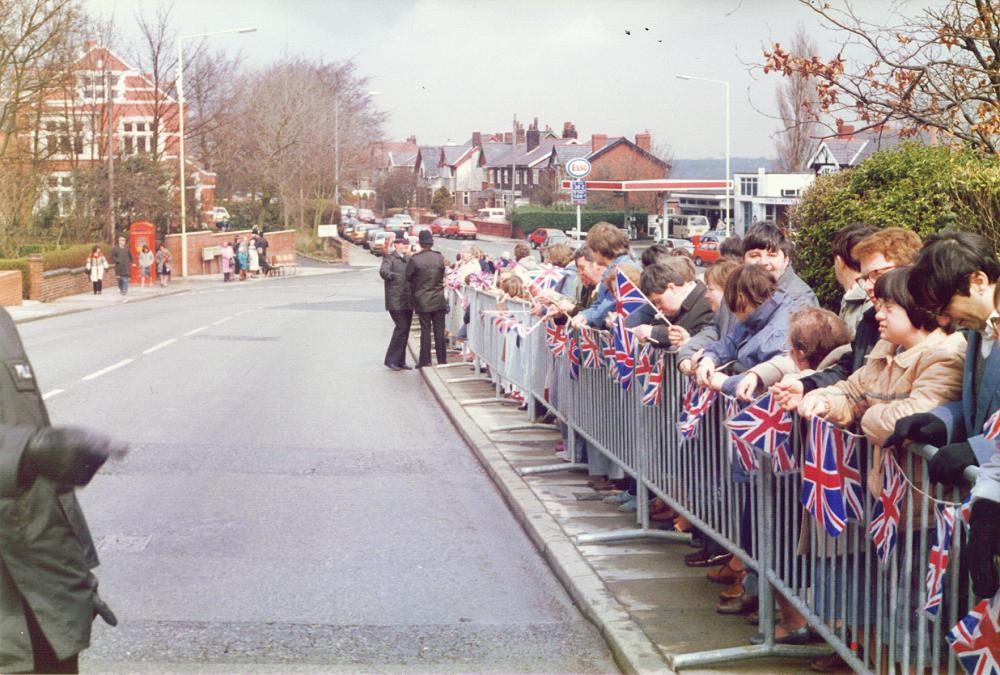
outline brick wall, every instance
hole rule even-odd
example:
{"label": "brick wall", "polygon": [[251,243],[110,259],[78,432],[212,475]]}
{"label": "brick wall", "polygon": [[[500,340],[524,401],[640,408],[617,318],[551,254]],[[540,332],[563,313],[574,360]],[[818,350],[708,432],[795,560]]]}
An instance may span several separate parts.
{"label": "brick wall", "polygon": [[20,271],[0,271],[0,306],[17,306],[22,304],[22,276]]}
{"label": "brick wall", "polygon": [[[45,302],[72,295],[90,292],[92,287],[89,275],[83,266],[71,269],[63,269],[44,271],[43,267],[44,263],[42,256],[38,255],[29,256],[30,299]],[[105,289],[116,288],[117,279],[113,269],[108,269],[105,273],[103,283]]]}
{"label": "brick wall", "polygon": [[[220,246],[227,241],[231,242],[237,237],[242,238],[251,234],[250,230],[221,232],[209,231],[196,231],[187,233],[188,263],[188,275],[211,274],[220,273],[218,257],[211,263],[202,263],[202,248]],[[297,232],[293,230],[264,233],[268,244],[268,256],[289,253],[294,253]],[[182,271],[181,234],[171,234],[166,236],[165,243],[173,258],[173,277],[179,277]]]}

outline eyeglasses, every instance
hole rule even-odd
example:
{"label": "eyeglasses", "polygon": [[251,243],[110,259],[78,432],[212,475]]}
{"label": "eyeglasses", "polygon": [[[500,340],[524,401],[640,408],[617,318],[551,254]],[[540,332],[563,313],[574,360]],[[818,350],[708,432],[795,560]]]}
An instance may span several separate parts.
{"label": "eyeglasses", "polygon": [[874,285],[884,274],[897,268],[897,265],[893,264],[870,271],[865,275],[860,276],[855,282],[863,289],[867,288],[868,284]]}

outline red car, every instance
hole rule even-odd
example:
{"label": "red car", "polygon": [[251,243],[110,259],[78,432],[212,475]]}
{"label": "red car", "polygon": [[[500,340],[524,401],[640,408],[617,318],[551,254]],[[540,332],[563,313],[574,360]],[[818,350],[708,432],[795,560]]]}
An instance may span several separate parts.
{"label": "red car", "polygon": [[716,261],[720,256],[719,243],[716,241],[708,240],[699,242],[695,247],[692,253],[692,256],[696,265],[701,266],[707,265]]}
{"label": "red car", "polygon": [[451,219],[445,217],[441,217],[436,219],[430,224],[430,228],[433,235],[444,235],[444,229],[453,222]]}
{"label": "red car", "polygon": [[461,220],[451,221],[451,222],[443,228],[443,236],[447,238],[460,239],[477,239],[478,230],[475,224],[469,221]]}
{"label": "red car", "polygon": [[532,247],[537,249],[558,243],[567,243],[569,239],[567,235],[562,230],[554,228],[537,228],[527,237]]}

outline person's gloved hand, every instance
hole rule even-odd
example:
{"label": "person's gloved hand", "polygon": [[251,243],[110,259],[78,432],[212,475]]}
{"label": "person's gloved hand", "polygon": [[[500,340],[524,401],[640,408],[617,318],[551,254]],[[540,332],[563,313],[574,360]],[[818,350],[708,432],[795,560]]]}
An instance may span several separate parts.
{"label": "person's gloved hand", "polygon": [[932,482],[954,485],[964,482],[962,474],[965,468],[971,465],[979,466],[977,460],[968,442],[960,442],[942,447],[929,461],[929,476]]}
{"label": "person's gloved hand", "polygon": [[947,430],[943,422],[937,417],[929,413],[920,413],[898,419],[893,431],[882,447],[893,447],[902,448],[903,441],[907,440],[939,447],[947,443]]}
{"label": "person's gloved hand", "polygon": [[22,483],[28,484],[39,476],[60,483],[78,486],[86,485],[109,458],[121,458],[128,452],[127,444],[114,441],[104,434],[83,427],[65,426],[43,428],[36,432],[29,442],[23,455],[19,472]]}
{"label": "person's gloved hand", "polygon": [[1000,553],[1000,503],[985,499],[978,499],[973,504],[970,522],[970,531],[965,553],[968,557],[971,581],[974,593],[981,598],[989,598],[996,594],[1000,583],[995,556]]}

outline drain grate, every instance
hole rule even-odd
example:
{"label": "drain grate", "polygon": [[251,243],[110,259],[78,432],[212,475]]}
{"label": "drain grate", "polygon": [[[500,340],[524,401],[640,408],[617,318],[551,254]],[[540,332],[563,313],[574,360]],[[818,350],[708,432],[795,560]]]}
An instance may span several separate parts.
{"label": "drain grate", "polygon": [[137,535],[114,534],[108,535],[101,539],[97,546],[98,551],[115,551],[138,552],[143,551],[151,539],[151,535]]}

